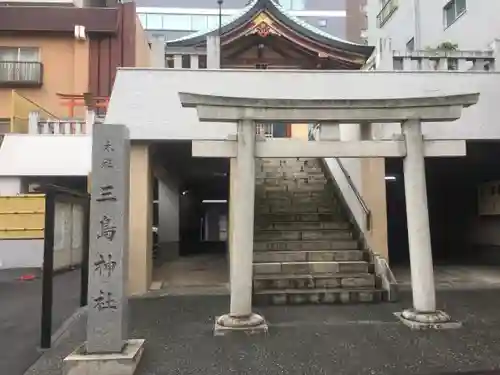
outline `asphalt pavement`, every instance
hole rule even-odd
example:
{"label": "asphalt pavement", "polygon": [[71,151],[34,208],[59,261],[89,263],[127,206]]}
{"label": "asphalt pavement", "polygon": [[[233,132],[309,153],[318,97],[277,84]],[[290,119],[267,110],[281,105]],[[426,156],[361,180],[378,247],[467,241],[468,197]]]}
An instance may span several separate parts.
{"label": "asphalt pavement", "polygon": [[[39,350],[40,338],[42,284],[39,270],[0,270],[0,375],[22,375],[43,353]],[[68,271],[54,276],[54,283],[52,332],[57,333],[58,328],[79,308],[80,274],[79,270]],[[29,274],[35,275],[35,280],[19,280],[20,276]]]}
{"label": "asphalt pavement", "polygon": [[[450,313],[452,317],[463,322],[463,328],[451,330],[415,332],[398,322],[393,313],[411,305],[411,294],[403,293],[401,302],[370,305],[267,307],[256,310],[268,320],[270,327],[269,335],[213,337],[214,316],[227,312],[229,301],[226,296],[171,296],[131,299],[130,304],[130,337],[146,339],[145,351],[136,375],[224,375],[228,374],[247,375],[392,375],[498,375],[500,366],[500,290],[445,291],[438,293],[439,307]],[[53,349],[42,356],[25,375],[61,375],[61,360],[85,340],[85,318],[84,316],[69,329],[65,338]]]}

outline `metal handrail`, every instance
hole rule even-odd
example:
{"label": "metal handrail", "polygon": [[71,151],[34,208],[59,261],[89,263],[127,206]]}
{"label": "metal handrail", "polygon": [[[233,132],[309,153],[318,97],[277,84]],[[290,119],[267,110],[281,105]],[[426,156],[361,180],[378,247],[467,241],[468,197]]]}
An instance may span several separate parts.
{"label": "metal handrail", "polygon": [[[355,185],[350,175],[339,158],[337,157],[332,158],[336,161],[345,177],[351,189],[354,193],[358,202],[362,208],[366,217],[366,229],[369,230],[371,229],[371,211],[361,195],[359,191]],[[312,134],[312,139],[316,139],[316,132],[321,126],[321,124],[317,124],[312,130],[311,128]]]}

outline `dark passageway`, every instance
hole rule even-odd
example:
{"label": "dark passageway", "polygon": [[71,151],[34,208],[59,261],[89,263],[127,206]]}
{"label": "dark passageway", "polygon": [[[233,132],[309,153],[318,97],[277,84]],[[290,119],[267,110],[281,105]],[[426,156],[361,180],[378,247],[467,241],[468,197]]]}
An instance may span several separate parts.
{"label": "dark passageway", "polygon": [[[478,186],[485,182],[500,180],[500,144],[493,142],[467,142],[467,156],[460,158],[435,158],[426,160],[426,170],[429,214],[433,255],[436,264],[500,264],[500,216],[479,216],[478,211]],[[402,160],[391,159],[386,161],[386,172],[389,253],[391,264],[409,264],[408,241]],[[490,236],[486,236],[481,233],[487,227],[491,227]]]}

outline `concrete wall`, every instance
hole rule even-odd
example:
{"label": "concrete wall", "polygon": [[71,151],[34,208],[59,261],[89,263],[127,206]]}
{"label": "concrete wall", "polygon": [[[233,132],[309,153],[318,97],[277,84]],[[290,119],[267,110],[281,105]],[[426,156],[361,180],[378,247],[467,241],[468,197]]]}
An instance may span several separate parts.
{"label": "concrete wall", "polygon": [[[454,123],[426,123],[423,128],[425,136],[438,139],[500,139],[500,128],[497,124],[500,95],[500,73],[472,72],[434,72],[334,71],[268,71],[160,69],[121,69],[118,74],[106,119],[106,123],[120,123],[129,126],[132,139],[140,140],[224,139],[235,132],[235,125],[228,123],[200,123],[197,118],[196,110],[182,108],[177,93],[181,91],[217,95],[289,98],[384,98],[430,96],[479,92],[481,96],[477,105],[464,110],[462,118]],[[375,127],[376,137],[389,137],[400,132],[400,127],[396,124]],[[231,82],[231,85],[221,85],[220,82]]]}
{"label": "concrete wall", "polygon": [[[467,11],[449,27],[445,27],[443,15],[443,7],[449,0],[420,0],[421,25],[420,29],[421,39],[421,48],[434,47],[445,41],[450,41],[458,44],[461,50],[485,50],[491,42],[500,35],[500,23],[497,22],[500,11],[500,2],[496,0],[477,0],[467,1]],[[383,27],[379,29],[376,24],[376,17],[380,10],[380,0],[368,0],[369,36],[369,45],[377,45],[379,38],[391,38],[393,50],[404,50],[408,41],[415,35],[414,9],[412,0],[399,0],[399,7]]]}
{"label": "concrete wall", "polygon": [[0,196],[4,196],[15,195],[21,193],[22,186],[22,182],[20,177],[0,177]]}
{"label": "concrete wall", "polygon": [[151,67],[153,62],[152,55],[151,47],[149,45],[147,33],[144,30],[138,17],[135,15],[135,31],[136,49],[135,66],[140,67]]}
{"label": "concrete wall", "polygon": [[[17,134],[7,134],[4,138],[3,142],[0,148],[0,174],[4,179],[9,178],[10,183],[13,183],[12,176],[87,176],[91,169],[91,158],[92,140],[90,136],[80,135],[39,135]],[[0,194],[3,194],[0,187]]]}
{"label": "concrete wall", "polygon": [[158,188],[159,210],[159,242],[160,250],[159,257],[163,260],[168,260],[176,258],[179,254],[180,228],[180,218],[179,205],[180,193],[178,183],[174,178],[165,173],[158,177],[159,189]]}

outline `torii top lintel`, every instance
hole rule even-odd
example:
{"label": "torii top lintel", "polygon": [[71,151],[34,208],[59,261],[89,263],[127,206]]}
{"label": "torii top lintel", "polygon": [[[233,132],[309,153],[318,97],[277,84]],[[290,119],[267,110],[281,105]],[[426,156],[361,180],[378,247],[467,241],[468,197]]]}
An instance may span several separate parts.
{"label": "torii top lintel", "polygon": [[308,123],[312,121],[325,122],[336,121],[340,123],[381,122],[404,122],[410,120],[417,120],[423,122],[445,122],[457,120],[461,117],[462,108],[475,105],[479,99],[479,93],[423,97],[403,98],[371,99],[276,99],[231,97],[204,95],[180,92],[179,97],[183,107],[197,108],[199,121],[215,122],[219,121],[232,122],[243,120],[249,120],[269,122],[278,121],[302,121]]}
{"label": "torii top lintel", "polygon": [[220,31],[218,27],[210,30],[204,30],[166,43],[166,48],[199,47],[206,46],[206,36],[221,34],[221,45],[227,45],[245,36],[256,35],[265,38],[269,36],[276,36],[281,37],[303,48],[315,53],[319,58],[331,58],[340,60],[354,68],[360,68],[372,54],[374,47],[349,42],[333,36],[305,22],[286,11],[274,0],[253,0],[240,14],[223,24]]}

